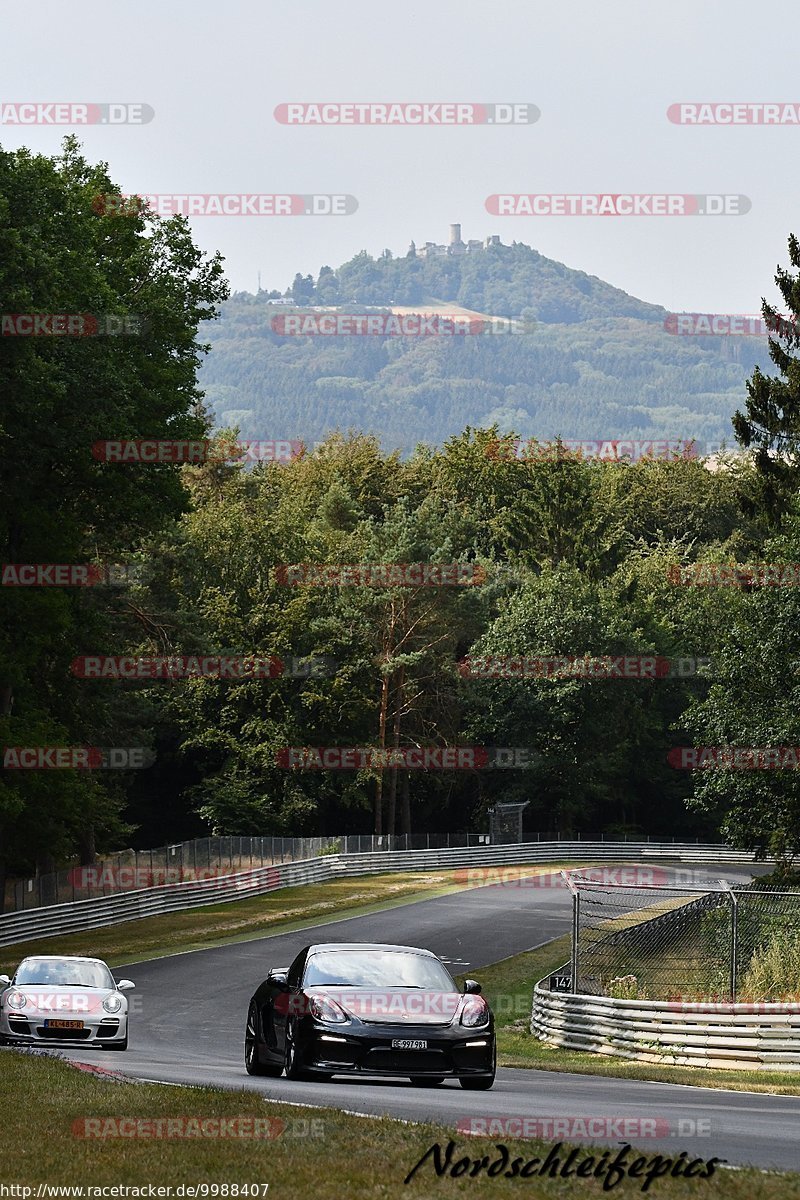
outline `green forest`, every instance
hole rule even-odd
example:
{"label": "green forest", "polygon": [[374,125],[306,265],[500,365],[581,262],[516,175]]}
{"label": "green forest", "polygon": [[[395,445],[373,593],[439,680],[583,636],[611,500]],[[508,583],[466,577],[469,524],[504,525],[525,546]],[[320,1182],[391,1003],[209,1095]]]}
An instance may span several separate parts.
{"label": "green forest", "polygon": [[[235,438],[236,428],[217,431],[197,373],[211,339],[210,365],[227,353],[207,331],[229,297],[221,259],[198,251],[184,218],[108,217],[92,209],[91,197],[116,190],[105,164],[89,164],[73,139],[56,158],[0,151],[0,287],[5,311],[100,312],[143,317],[146,333],[126,338],[4,338],[0,344],[2,563],[123,564],[113,587],[2,587],[0,729],[3,747],[60,746],[146,747],[150,765],[140,770],[4,770],[0,783],[0,863],[39,870],[124,845],[146,846],[205,833],[285,835],[483,830],[497,800],[526,800],[525,827],[544,833],[726,838],[789,863],[800,850],[800,789],[797,771],[676,770],[674,750],[683,747],[800,745],[800,595],[796,586],[763,586],[745,570],[736,586],[687,584],[678,568],[696,564],[800,563],[800,362],[792,326],[770,345],[771,375],[755,367],[736,395],[731,441],[749,451],[708,470],[701,460],[597,462],[574,456],[516,459],[504,451],[528,429],[497,420],[488,429],[463,419],[482,387],[478,359],[461,378],[449,371],[442,424],[458,424],[439,445],[419,419],[413,449],[390,448],[343,395],[340,423],[291,360],[294,355],[370,355],[408,389],[406,356],[435,370],[441,354],[479,354],[478,346],[294,347],[273,350],[323,443],[282,464],[219,459],[191,465],[100,462],[90,451],[97,438]],[[92,655],[143,657],[213,655],[323,661],[324,669],[252,678],[127,680],[81,678],[74,661]],[[443,748],[461,746],[525,748],[524,766],[424,771],[397,767],[326,770],[287,766],[287,747]],[[286,584],[286,564],[471,564],[473,586]],[[488,658],[654,656],[673,665],[657,677],[473,677],[463,664]],[[643,306],[594,282],[586,295],[620,307],[618,321],[659,325]],[[791,268],[776,277],[788,312],[800,312],[800,245],[789,238]],[[613,338],[572,327],[605,355],[610,378],[633,360]],[[278,406],[273,379],[242,336],[242,371]],[[218,329],[251,331],[261,301],[239,299]],[[478,274],[459,284],[459,298],[489,303],[490,277]],[[661,369],[642,346],[637,358],[640,392]],[[735,370],[706,351],[687,346],[702,372]],[[526,357],[511,336],[503,348],[526,389]],[[548,373],[572,369],[548,340]],[[605,394],[598,382],[591,433],[603,418]],[[510,262],[533,253],[514,246]]]}

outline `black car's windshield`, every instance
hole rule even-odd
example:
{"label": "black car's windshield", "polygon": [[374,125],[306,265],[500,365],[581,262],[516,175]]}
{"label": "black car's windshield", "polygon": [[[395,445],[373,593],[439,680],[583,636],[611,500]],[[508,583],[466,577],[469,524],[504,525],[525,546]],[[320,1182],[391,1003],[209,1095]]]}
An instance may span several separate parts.
{"label": "black car's windshield", "polygon": [[435,958],[410,952],[387,950],[347,950],[343,951],[322,951],[313,955],[308,959],[303,981],[304,986],[336,985],[351,987],[386,988],[399,987],[420,988],[438,991],[457,991],[454,981],[442,964]]}
{"label": "black car's windshield", "polygon": [[80,987],[114,988],[113,978],[107,968],[102,963],[78,962],[61,959],[24,960],[17,971],[14,982],[18,986],[38,985]]}

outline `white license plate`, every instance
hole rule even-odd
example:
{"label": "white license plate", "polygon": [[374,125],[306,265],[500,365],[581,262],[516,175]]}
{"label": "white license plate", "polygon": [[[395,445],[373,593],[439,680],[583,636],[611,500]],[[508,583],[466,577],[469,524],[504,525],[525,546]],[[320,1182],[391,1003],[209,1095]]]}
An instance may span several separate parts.
{"label": "white license plate", "polygon": [[413,1039],[393,1039],[391,1045],[392,1049],[405,1050],[425,1050],[429,1047],[427,1040]]}

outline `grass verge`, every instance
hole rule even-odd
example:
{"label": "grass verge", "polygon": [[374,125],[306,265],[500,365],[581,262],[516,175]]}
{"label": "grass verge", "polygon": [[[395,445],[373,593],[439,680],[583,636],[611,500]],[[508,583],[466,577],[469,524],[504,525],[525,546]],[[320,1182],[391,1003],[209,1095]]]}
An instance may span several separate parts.
{"label": "grass verge", "polygon": [[563,1049],[545,1044],[532,1035],[529,1030],[533,984],[569,960],[570,938],[565,936],[527,953],[518,955],[476,972],[497,1018],[498,1062],[503,1066],[651,1081],[769,1094],[800,1095],[800,1072],[764,1072],[660,1065],[634,1062],[612,1056]]}
{"label": "grass verge", "polygon": [[[451,1137],[457,1142],[451,1163],[461,1158],[498,1160],[497,1139],[465,1137],[436,1124],[408,1124],[387,1118],[361,1118],[334,1110],[279,1105],[254,1092],[110,1082],[81,1072],[54,1058],[7,1051],[0,1053],[0,1071],[5,1086],[0,1091],[0,1180],[30,1189],[36,1197],[38,1184],[88,1186],[122,1185],[135,1188],[170,1186],[174,1198],[180,1185],[211,1185],[205,1195],[233,1195],[232,1186],[268,1184],[267,1200],[340,1200],[344,1197],[373,1200],[397,1197],[462,1196],[495,1197],[499,1189],[537,1199],[603,1195],[600,1180],[571,1178],[519,1178],[502,1183],[482,1172],[473,1178],[436,1177],[429,1158],[406,1186],[402,1181],[435,1142],[445,1150]],[[800,1175],[720,1170],[700,1184],[703,1200],[800,1200]],[[252,1117],[269,1123],[270,1138],[198,1136],[201,1121]],[[647,1194],[666,1200],[697,1200],[698,1179],[657,1179]],[[167,1140],[153,1136],[156,1119],[196,1119],[195,1136]],[[544,1159],[552,1143],[508,1140],[509,1158]],[[614,1196],[642,1196],[642,1179],[626,1179],[613,1189]],[[128,1136],[84,1136],[120,1128],[106,1122],[127,1118]],[[136,1119],[149,1122],[150,1137],[130,1137]],[[578,1162],[599,1153],[583,1147]],[[228,1185],[227,1194],[210,1190],[215,1185]],[[562,1164],[568,1147],[559,1152]]]}

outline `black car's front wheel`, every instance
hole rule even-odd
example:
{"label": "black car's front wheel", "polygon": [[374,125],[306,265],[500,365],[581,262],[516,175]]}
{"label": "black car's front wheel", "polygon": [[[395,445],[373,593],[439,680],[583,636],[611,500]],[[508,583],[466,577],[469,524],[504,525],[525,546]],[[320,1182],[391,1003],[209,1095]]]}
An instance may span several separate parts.
{"label": "black car's front wheel", "polygon": [[496,1074],[496,1047],[493,1051],[492,1067],[491,1074],[460,1077],[459,1082],[462,1088],[466,1090],[487,1090],[491,1089],[495,1082]]}
{"label": "black car's front wheel", "polygon": [[308,1070],[302,1065],[297,1045],[295,1027],[291,1024],[287,1024],[286,1035],[285,1061],[284,1068],[287,1079],[323,1082],[331,1080],[331,1074],[316,1071],[312,1072]]}
{"label": "black car's front wheel", "polygon": [[284,1068],[287,1079],[296,1080],[308,1080],[309,1074],[304,1069],[301,1064],[296,1041],[294,1028],[289,1024],[287,1024]]}
{"label": "black car's front wheel", "polygon": [[260,1059],[258,1049],[258,1016],[255,1002],[251,1001],[248,1013],[245,1037],[245,1065],[247,1073],[254,1076],[270,1076],[275,1077],[280,1076],[282,1069],[281,1065],[264,1065]]}

